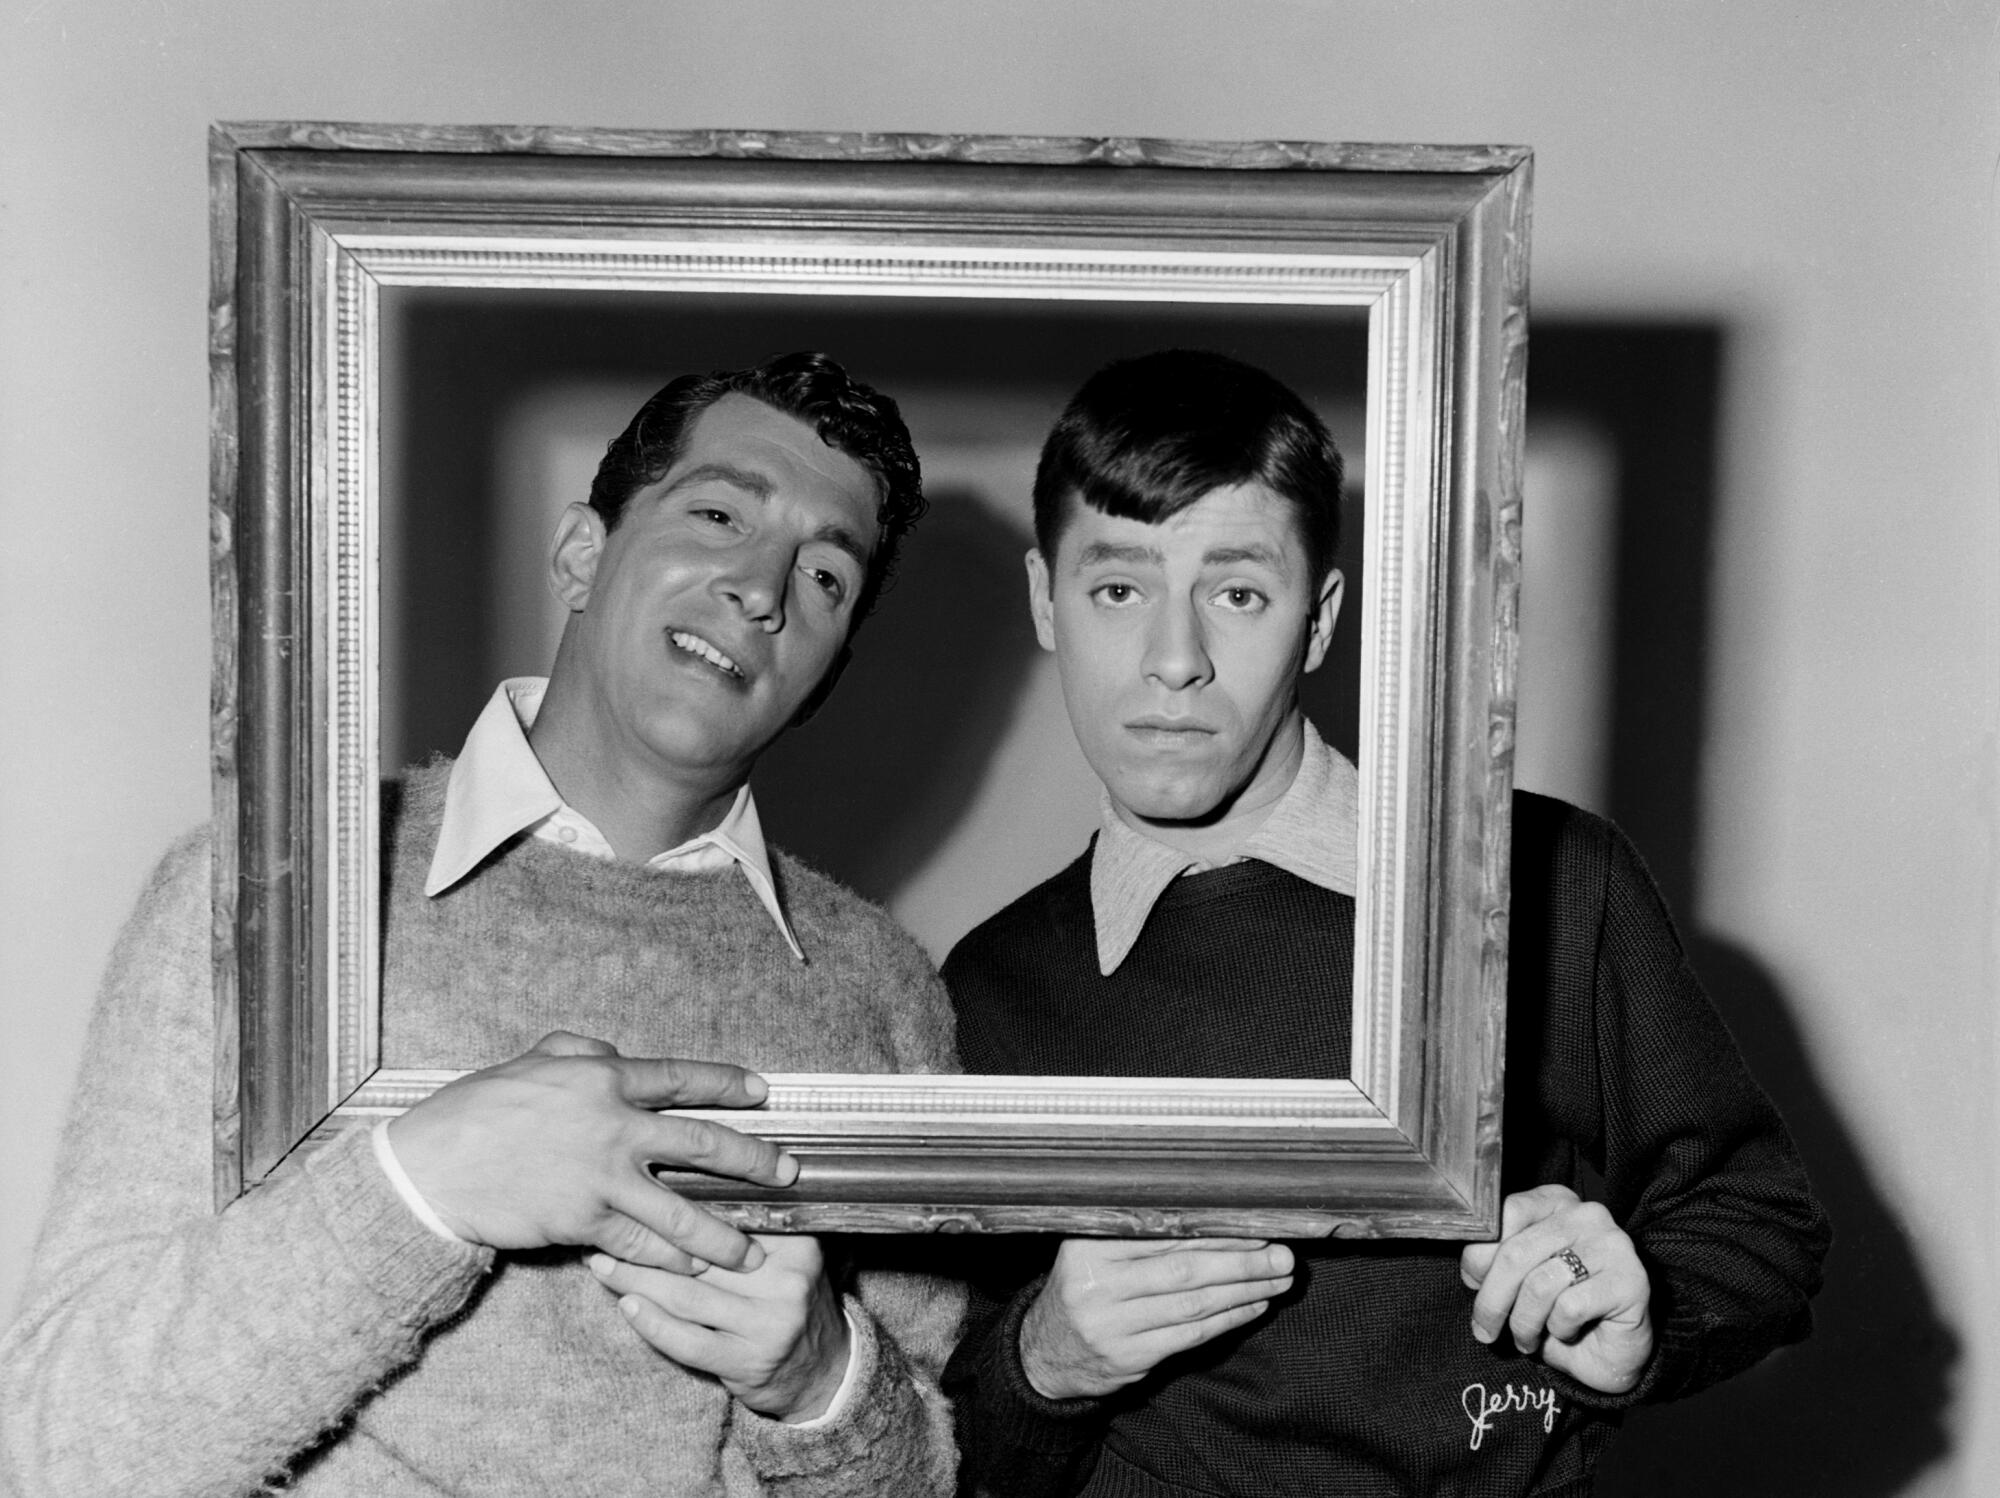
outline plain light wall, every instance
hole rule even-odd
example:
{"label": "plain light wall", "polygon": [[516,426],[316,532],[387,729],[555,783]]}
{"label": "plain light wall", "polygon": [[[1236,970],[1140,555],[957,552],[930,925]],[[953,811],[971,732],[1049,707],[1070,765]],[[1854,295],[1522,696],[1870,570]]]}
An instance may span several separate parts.
{"label": "plain light wall", "polygon": [[163,843],[207,807],[205,132],[210,120],[256,118],[1524,143],[1537,149],[1534,287],[1538,314],[1697,317],[1729,328],[1699,840],[1703,926],[1753,955],[1798,1002],[1806,1046],[1963,1343],[1951,1451],[1907,1491],[1971,1495],[2000,1487],[1996,1050],[2000,465],[1995,442],[1993,169],[1999,144],[1993,7],[1945,3],[1687,4],[1106,3],[574,4],[325,1],[313,6],[13,0],[0,50],[0,661],[0,1016],[0,1308],[18,1291],[96,978],[117,925]]}

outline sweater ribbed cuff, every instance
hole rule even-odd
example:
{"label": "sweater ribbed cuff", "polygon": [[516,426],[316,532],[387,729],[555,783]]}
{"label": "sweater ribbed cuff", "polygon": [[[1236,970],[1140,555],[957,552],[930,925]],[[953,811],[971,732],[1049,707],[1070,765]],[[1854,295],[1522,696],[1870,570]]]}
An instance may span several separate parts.
{"label": "sweater ribbed cuff", "polygon": [[1200,1491],[1160,1479],[1124,1458],[1108,1445],[1101,1448],[1098,1460],[1083,1491],[1087,1498],[1205,1498]]}
{"label": "sweater ribbed cuff", "polygon": [[1697,1316],[1676,1312],[1665,1271],[1658,1263],[1646,1258],[1645,1266],[1655,1290],[1652,1302],[1654,1346],[1633,1387],[1617,1395],[1598,1390],[1544,1364],[1544,1370],[1560,1396],[1571,1405],[1611,1416],[1642,1405],[1674,1398],[1686,1382],[1690,1368],[1702,1355],[1703,1342],[1712,1329]]}
{"label": "sweater ribbed cuff", "polygon": [[356,1280],[379,1296],[389,1314],[408,1325],[427,1328],[456,1312],[495,1260],[491,1248],[442,1240],[412,1214],[378,1164],[368,1129],[354,1128],[310,1156],[302,1166],[327,1231],[339,1247]]}
{"label": "sweater ribbed cuff", "polygon": [[804,1424],[787,1423],[738,1405],[732,1414],[735,1439],[757,1472],[766,1479],[792,1478],[852,1468],[863,1471],[881,1460],[880,1445],[891,1438],[905,1404],[915,1398],[900,1352],[882,1336],[873,1318],[853,1296],[842,1299],[852,1334],[844,1401],[825,1418]]}
{"label": "sweater ribbed cuff", "polygon": [[857,1385],[858,1364],[853,1351],[862,1337],[861,1324],[853,1312],[843,1306],[842,1313],[849,1337],[849,1349],[841,1380],[826,1409],[819,1415],[806,1420],[790,1422],[795,1430],[807,1430],[836,1422],[851,1404]]}
{"label": "sweater ribbed cuff", "polygon": [[1020,1346],[1024,1320],[1048,1280],[1042,1275],[1014,1295],[982,1351],[980,1378],[982,1416],[1004,1422],[1013,1443],[1049,1452],[1073,1450],[1083,1430],[1093,1432],[1109,1411],[1105,1400],[1086,1396],[1061,1399],[1048,1398],[1035,1389],[1025,1371]]}

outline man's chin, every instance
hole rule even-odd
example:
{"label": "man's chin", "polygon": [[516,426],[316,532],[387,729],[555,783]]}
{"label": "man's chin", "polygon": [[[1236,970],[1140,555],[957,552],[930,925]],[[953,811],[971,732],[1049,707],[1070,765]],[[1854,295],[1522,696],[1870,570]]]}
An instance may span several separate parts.
{"label": "man's chin", "polygon": [[780,730],[767,730],[765,725],[747,725],[738,733],[716,733],[714,724],[689,724],[671,721],[650,723],[642,739],[655,767],[675,778],[727,777],[743,774]]}
{"label": "man's chin", "polygon": [[1126,815],[1145,822],[1168,824],[1198,824],[1214,816],[1226,798],[1223,792],[1209,785],[1166,785],[1122,786],[1113,791],[1113,799]]}

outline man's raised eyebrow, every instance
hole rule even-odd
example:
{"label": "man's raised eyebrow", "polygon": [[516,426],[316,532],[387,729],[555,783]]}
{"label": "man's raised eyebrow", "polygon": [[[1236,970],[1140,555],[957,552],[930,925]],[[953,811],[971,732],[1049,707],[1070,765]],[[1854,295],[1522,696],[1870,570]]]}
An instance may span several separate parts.
{"label": "man's raised eyebrow", "polygon": [[1214,547],[1204,552],[1203,563],[1209,566],[1227,566],[1242,563],[1260,563],[1281,571],[1284,569],[1284,558],[1279,550],[1263,543],[1255,543],[1247,545]]}
{"label": "man's raised eyebrow", "polygon": [[1076,566],[1088,567],[1108,562],[1160,565],[1164,564],[1164,554],[1159,548],[1133,543],[1118,543],[1099,541],[1087,545],[1077,555]]}
{"label": "man's raised eyebrow", "polygon": [[869,551],[851,530],[836,523],[830,523],[819,528],[814,535],[814,539],[830,544],[848,554],[865,573],[870,563]]}
{"label": "man's raised eyebrow", "polygon": [[754,471],[723,463],[705,463],[689,470],[676,479],[664,493],[672,494],[697,483],[717,480],[744,490],[759,499],[768,499],[773,491],[774,485],[768,477]]}

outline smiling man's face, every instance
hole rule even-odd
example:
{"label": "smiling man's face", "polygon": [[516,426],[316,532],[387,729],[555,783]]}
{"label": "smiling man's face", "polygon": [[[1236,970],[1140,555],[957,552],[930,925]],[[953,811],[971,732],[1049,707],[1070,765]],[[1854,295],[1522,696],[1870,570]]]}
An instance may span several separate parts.
{"label": "smiling man's face", "polygon": [[878,542],[878,482],[860,462],[824,443],[810,426],[749,396],[731,393],[693,418],[682,455],[662,479],[631,497],[617,526],[607,534],[596,511],[572,505],[558,534],[553,565],[557,593],[574,612],[562,656],[566,697],[581,711],[571,739],[587,746],[594,778],[635,786],[657,777],[678,784],[739,784],[760,752],[789,725],[837,660],[850,631],[869,560]]}
{"label": "smiling man's face", "polygon": [[1056,653],[1068,712],[1082,751],[1123,817],[1141,828],[1209,823],[1268,808],[1291,782],[1301,745],[1296,681],[1323,660],[1340,600],[1338,572],[1316,587],[1292,505],[1259,484],[1220,488],[1158,525],[1112,516],[1074,499],[1051,561],[1032,551],[1028,560],[1032,609],[1040,644]]}

